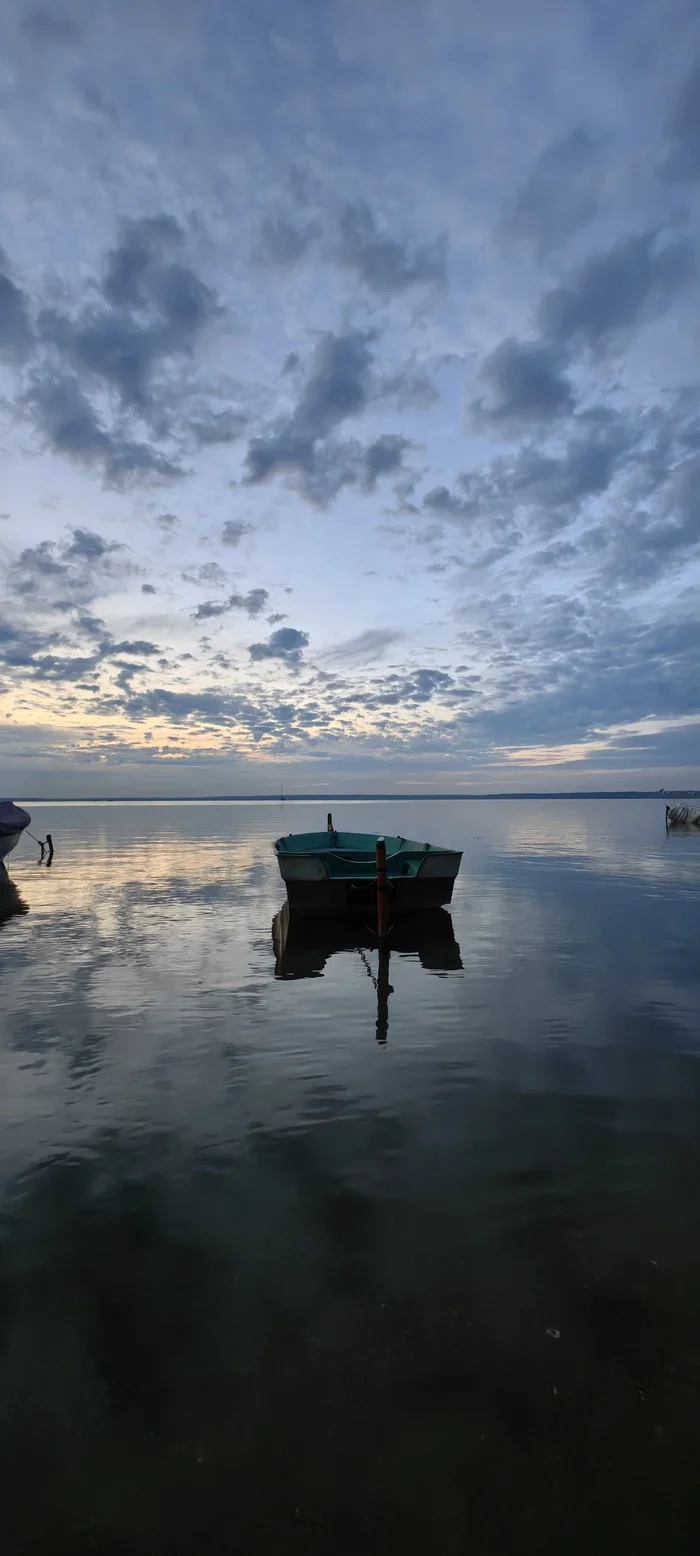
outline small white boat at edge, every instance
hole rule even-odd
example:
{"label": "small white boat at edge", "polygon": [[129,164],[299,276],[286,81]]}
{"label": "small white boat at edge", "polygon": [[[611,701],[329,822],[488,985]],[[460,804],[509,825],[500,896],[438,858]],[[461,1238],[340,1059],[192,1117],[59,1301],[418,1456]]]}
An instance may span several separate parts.
{"label": "small white boat at edge", "polygon": [[666,828],[688,828],[692,826],[700,829],[700,808],[694,808],[684,804],[679,804],[672,806],[666,805]]}
{"label": "small white boat at edge", "polygon": [[30,814],[9,800],[0,800],[0,868],[4,867],[4,861],[20,840],[23,833],[30,824],[31,820]]}

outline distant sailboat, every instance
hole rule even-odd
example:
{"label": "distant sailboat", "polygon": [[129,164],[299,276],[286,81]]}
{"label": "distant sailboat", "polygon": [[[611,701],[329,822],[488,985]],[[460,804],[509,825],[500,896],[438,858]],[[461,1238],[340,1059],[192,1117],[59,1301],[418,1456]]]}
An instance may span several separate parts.
{"label": "distant sailboat", "polygon": [[280,784],[280,802],[283,803],[285,802],[285,797],[284,793],[283,784]]}

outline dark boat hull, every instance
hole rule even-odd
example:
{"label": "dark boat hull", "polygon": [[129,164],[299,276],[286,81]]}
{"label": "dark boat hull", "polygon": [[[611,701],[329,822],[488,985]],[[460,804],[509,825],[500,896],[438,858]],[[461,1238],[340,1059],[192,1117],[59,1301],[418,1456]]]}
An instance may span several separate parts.
{"label": "dark boat hull", "polygon": [[[297,912],[362,917],[365,923],[375,923],[377,916],[378,839],[375,834],[337,831],[330,827],[325,833],[291,834],[276,841],[274,848],[290,906]],[[451,901],[454,883],[463,856],[460,851],[398,837],[383,837],[386,875],[390,896],[390,919],[447,906]]]}
{"label": "dark boat hull", "polygon": [[[376,882],[372,880],[328,879],[315,881],[287,879],[285,883],[290,907],[298,912],[360,916],[365,920],[376,918],[377,904]],[[455,877],[420,877],[390,881],[390,912],[392,918],[436,908],[445,907],[451,902]]]}

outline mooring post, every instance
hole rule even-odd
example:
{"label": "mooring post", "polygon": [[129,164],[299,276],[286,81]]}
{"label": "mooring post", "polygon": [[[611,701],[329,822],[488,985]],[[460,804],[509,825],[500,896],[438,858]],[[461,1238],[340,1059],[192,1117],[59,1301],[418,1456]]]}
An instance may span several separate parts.
{"label": "mooring post", "polygon": [[48,851],[47,868],[51,864],[54,854],[54,848],[51,834],[47,832],[46,837],[46,844]]}
{"label": "mooring post", "polygon": [[332,814],[328,812],[327,819],[327,829],[328,833],[332,833],[334,829],[333,824]]}
{"label": "mooring post", "polygon": [[389,918],[390,910],[387,874],[386,845],[384,837],[379,837],[376,844],[377,915],[377,926],[380,939],[389,933],[390,927]]}

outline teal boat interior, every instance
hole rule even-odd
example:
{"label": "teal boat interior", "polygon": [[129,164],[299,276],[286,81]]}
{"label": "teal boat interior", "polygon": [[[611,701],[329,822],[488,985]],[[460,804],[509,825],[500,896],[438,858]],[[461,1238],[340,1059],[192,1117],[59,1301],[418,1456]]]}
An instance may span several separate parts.
{"label": "teal boat interior", "polygon": [[[298,858],[311,856],[322,859],[330,879],[361,878],[374,879],[376,875],[376,854],[377,834],[368,834],[325,831],[305,834],[292,834],[278,839],[273,846],[278,857]],[[455,851],[397,836],[385,836],[388,878],[416,877],[427,856],[451,854]]]}

